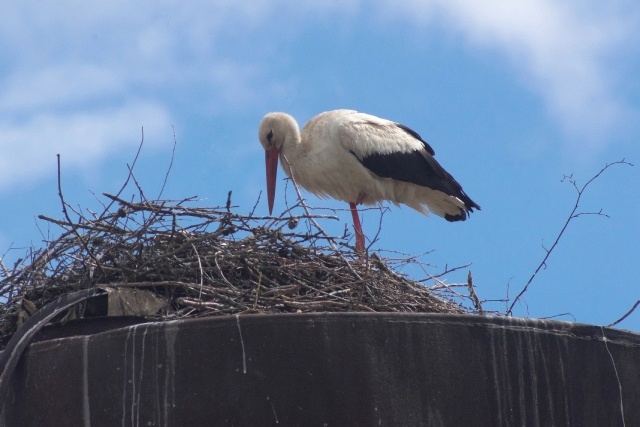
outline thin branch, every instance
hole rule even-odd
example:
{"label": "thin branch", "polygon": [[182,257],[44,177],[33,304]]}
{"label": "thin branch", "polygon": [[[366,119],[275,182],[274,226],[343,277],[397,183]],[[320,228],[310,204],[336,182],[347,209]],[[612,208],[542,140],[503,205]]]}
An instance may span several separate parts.
{"label": "thin branch", "polygon": [[380,234],[382,230],[382,224],[384,215],[390,210],[387,206],[380,206],[376,209],[378,209],[380,213],[379,217],[379,221],[377,231],[373,238],[374,239],[371,239],[369,244],[367,247],[367,252],[369,252],[370,248],[378,241]]}
{"label": "thin branch", "polygon": [[484,314],[484,310],[483,310],[481,302],[476,293],[474,288],[472,275],[470,270],[469,269],[467,280],[467,285],[469,292],[470,299],[471,299],[475,308],[478,312],[480,314]]}
{"label": "thin branch", "polygon": [[608,169],[612,166],[619,164],[634,166],[623,158],[622,160],[608,163],[596,174],[581,187],[578,186],[576,181],[572,175],[565,175],[561,181],[568,180],[572,185],[576,191],[577,195],[574,206],[572,210],[557,236],[554,242],[549,249],[545,249],[545,255],[540,263],[523,288],[513,300],[506,313],[508,316],[512,315],[513,309],[516,304],[527,291],[529,287],[541,269],[546,268],[547,261],[553,251],[559,242],[572,219],[576,218],[583,215],[591,215],[608,216],[602,213],[602,211],[596,213],[592,212],[583,212],[575,213],[578,209],[583,193],[592,182],[603,174]]}
{"label": "thin branch", "polygon": [[8,277],[9,275],[9,271],[6,266],[4,262],[2,257],[0,257],[0,268],[1,268],[3,273],[5,277]]}
{"label": "thin branch", "polygon": [[193,242],[190,242],[196,256],[198,263],[200,280],[199,287],[200,289],[198,299],[200,302],[202,299],[202,293],[204,285],[204,275],[205,277],[204,270],[202,264],[201,258],[198,252],[196,247]]}
{"label": "thin branch", "polygon": [[169,175],[172,169],[172,166],[174,161],[177,142],[176,137],[175,131],[175,127],[172,126],[173,132],[173,145],[171,157],[169,166],[166,172],[165,176],[160,192],[157,199],[161,199],[163,193],[168,180]]}
{"label": "thin branch", "polygon": [[573,320],[575,323],[576,319],[570,312],[564,312],[566,313],[562,313],[550,316],[540,317],[540,319],[544,320],[548,319],[552,319],[561,317],[566,316],[570,316]]}
{"label": "thin branch", "polygon": [[[138,148],[131,166],[127,165],[128,169],[129,169],[129,173],[124,183],[116,194],[116,197],[119,197],[127,186],[131,177],[131,172],[136,164],[142,149],[144,142],[144,129],[142,126],[141,131],[141,139]],[[113,201],[106,206],[100,218],[102,218],[107,215],[113,203]]]}
{"label": "thin branch", "polygon": [[637,300],[630,310],[626,313],[620,318],[614,322],[608,325],[607,326],[607,327],[611,327],[616,325],[623,321],[624,320],[635,311],[635,310],[640,304],[640,300]]}
{"label": "thin branch", "polygon": [[141,200],[145,201],[147,200],[145,196],[141,186],[135,177],[132,166],[127,165],[127,166],[129,170],[129,177],[133,180],[135,185],[139,192],[140,198]]}
{"label": "thin branch", "polygon": [[[62,191],[61,180],[61,167],[60,154],[57,154],[57,167],[58,189],[58,193],[62,206],[63,213],[69,224],[73,224],[67,210],[67,204],[64,199]],[[96,267],[101,270],[100,262],[93,253],[88,246],[86,242],[80,234],[75,226],[72,225],[72,230],[82,245],[82,246],[87,253],[95,264]]]}
{"label": "thin branch", "polygon": [[309,220],[315,227],[327,240],[335,252],[346,264],[352,274],[360,280],[362,280],[362,278],[355,270],[349,261],[345,258],[343,254],[337,247],[334,241],[315,220],[311,214],[303,199],[298,186],[293,176],[294,175],[293,170],[285,155],[283,156],[288,165],[289,169],[291,172],[291,179],[294,185],[294,187],[301,205],[306,213]]}

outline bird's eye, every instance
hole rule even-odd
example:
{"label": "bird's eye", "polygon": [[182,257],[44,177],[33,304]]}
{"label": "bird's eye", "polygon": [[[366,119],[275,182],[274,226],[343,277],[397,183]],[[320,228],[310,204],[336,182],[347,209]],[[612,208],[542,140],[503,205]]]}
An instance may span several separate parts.
{"label": "bird's eye", "polygon": [[273,136],[273,134],[272,130],[270,130],[266,137],[269,143],[272,144],[272,141],[271,140]]}

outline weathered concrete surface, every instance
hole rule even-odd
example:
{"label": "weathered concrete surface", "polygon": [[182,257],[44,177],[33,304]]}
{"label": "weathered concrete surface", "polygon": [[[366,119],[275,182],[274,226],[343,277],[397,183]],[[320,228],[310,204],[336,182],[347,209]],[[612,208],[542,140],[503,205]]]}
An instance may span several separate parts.
{"label": "weathered concrete surface", "polygon": [[[105,332],[95,333],[95,321],[89,335],[57,338],[32,344],[15,371],[2,416],[7,426],[202,426],[225,425],[245,426],[288,425],[346,426],[367,425],[492,426],[640,426],[640,335],[623,331],[563,322],[453,315],[333,313],[329,314],[255,315],[143,324],[109,329],[109,321],[102,326]],[[73,333],[83,333],[77,326]]]}

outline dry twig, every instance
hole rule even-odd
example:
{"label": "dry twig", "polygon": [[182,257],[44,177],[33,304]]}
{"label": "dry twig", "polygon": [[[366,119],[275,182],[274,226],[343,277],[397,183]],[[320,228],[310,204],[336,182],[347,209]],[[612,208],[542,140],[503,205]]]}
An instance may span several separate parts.
{"label": "dry twig", "polygon": [[562,237],[569,224],[574,219],[586,215],[593,215],[609,217],[601,211],[595,212],[577,212],[584,192],[591,183],[603,174],[606,170],[617,164],[634,166],[623,158],[622,160],[608,163],[596,174],[591,178],[581,187],[579,187],[575,178],[571,175],[565,175],[561,182],[567,181],[573,186],[577,194],[574,206],[554,242],[549,249],[543,246],[545,252],[545,256],[520,292],[514,298],[506,312],[506,315],[512,315],[513,309],[516,304],[526,292],[538,273],[542,268],[546,268],[546,264],[548,259]]}
{"label": "dry twig", "polygon": [[630,310],[625,313],[621,318],[606,326],[608,327],[612,327],[616,325],[624,320],[631,314],[635,311],[635,310],[640,304],[640,300],[637,300]]}

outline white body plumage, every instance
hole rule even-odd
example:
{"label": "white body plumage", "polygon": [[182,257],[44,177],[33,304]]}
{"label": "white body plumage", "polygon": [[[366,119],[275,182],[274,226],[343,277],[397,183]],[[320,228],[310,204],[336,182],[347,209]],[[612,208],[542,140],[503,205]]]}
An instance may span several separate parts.
{"label": "white body plumage", "polygon": [[467,213],[478,207],[462,190],[461,186],[435,161],[431,147],[416,133],[403,125],[367,114],[351,110],[334,110],[319,114],[311,119],[300,132],[297,123],[290,115],[283,113],[267,113],[260,126],[259,139],[266,150],[276,150],[285,173],[296,181],[300,186],[321,197],[330,197],[350,203],[371,205],[387,200],[397,205],[404,204],[426,215],[430,211],[451,221],[466,219]]}

